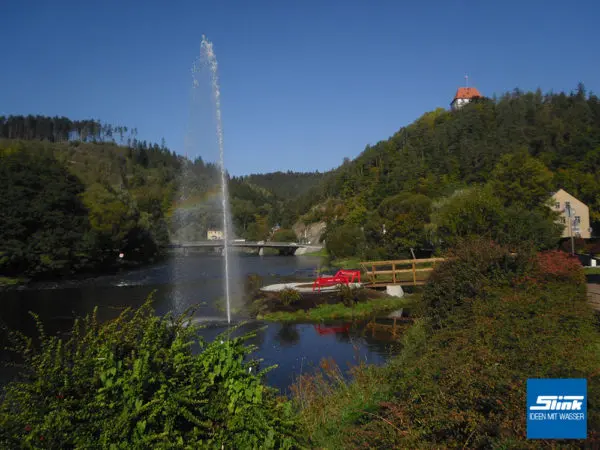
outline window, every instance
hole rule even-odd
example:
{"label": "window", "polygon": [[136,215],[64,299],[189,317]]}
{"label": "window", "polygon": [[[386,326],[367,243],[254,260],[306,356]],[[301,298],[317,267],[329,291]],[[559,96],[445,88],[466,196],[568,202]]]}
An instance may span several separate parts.
{"label": "window", "polygon": [[572,217],[573,213],[570,202],[566,201],[568,202],[565,202],[565,210],[567,217]]}
{"label": "window", "polygon": [[560,202],[556,202],[555,204],[555,208],[558,209],[560,209]]}
{"label": "window", "polygon": [[575,224],[579,224],[581,223],[581,219],[580,216],[575,216],[575,220],[574,222]]}
{"label": "window", "polygon": [[560,223],[565,224],[566,222],[566,220],[564,216],[561,216],[560,219]]}

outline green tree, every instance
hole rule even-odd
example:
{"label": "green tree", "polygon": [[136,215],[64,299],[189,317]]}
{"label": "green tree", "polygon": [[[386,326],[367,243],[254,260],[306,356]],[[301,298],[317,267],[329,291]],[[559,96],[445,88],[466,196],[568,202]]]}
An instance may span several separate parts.
{"label": "green tree", "polygon": [[549,198],[552,191],[552,183],[553,175],[551,171],[547,169],[543,163],[529,155],[528,151],[522,150],[516,153],[505,155],[501,159],[492,172],[489,183],[494,194],[503,201],[506,206],[517,205],[527,209],[537,209],[543,207]]}
{"label": "green tree", "polygon": [[35,277],[68,273],[75,270],[81,262],[85,235],[89,227],[86,210],[79,197],[84,189],[83,184],[66,170],[49,152],[34,153],[23,150],[0,152],[0,235],[0,273],[11,275],[26,275]]}
{"label": "green tree", "polygon": [[231,201],[231,210],[234,222],[234,224],[237,234],[241,235],[245,235],[250,225],[255,219],[256,208],[250,200],[244,200],[237,198],[233,198]]}
{"label": "green tree", "polygon": [[460,191],[438,203],[432,215],[432,222],[435,239],[442,241],[443,246],[454,246],[462,238],[484,237],[509,246],[514,250],[530,247],[538,250],[556,248],[562,232],[562,226],[556,222],[556,215],[543,203],[536,209],[526,209],[517,203],[506,209],[499,198],[491,190],[489,186],[483,186]]}
{"label": "green tree", "polygon": [[342,224],[338,225],[329,225],[324,236],[326,249],[331,257],[335,258],[339,258],[355,256],[359,256],[363,254],[365,245],[364,232],[360,227],[352,224]]}
{"label": "green tree", "polygon": [[255,241],[259,241],[266,240],[270,232],[270,228],[268,224],[268,220],[267,217],[255,214],[255,221],[250,224],[247,231],[246,235],[248,239]]}
{"label": "green tree", "polygon": [[392,259],[402,259],[400,255],[410,255],[409,250],[414,249],[423,248],[426,244],[425,223],[414,213],[407,213],[397,215],[394,221],[384,221],[385,228],[382,232],[382,242],[385,249],[385,257]]}
{"label": "green tree", "polygon": [[476,187],[456,192],[450,197],[440,201],[435,205],[432,215],[432,223],[434,227],[436,239],[446,246],[452,246],[461,238],[476,236],[485,236],[492,238],[497,227],[502,223],[503,215],[503,206],[500,200],[487,189],[480,187]]}
{"label": "green tree", "polygon": [[295,232],[293,231],[294,230],[281,228],[273,233],[272,240],[278,242],[296,242],[298,239]]}
{"label": "green tree", "polygon": [[497,241],[515,250],[528,245],[539,250],[547,250],[557,248],[564,226],[556,221],[556,216],[550,211],[545,211],[541,209],[526,210],[517,206],[512,206],[504,211],[502,221],[498,226],[494,234]]}
{"label": "green tree", "polygon": [[138,221],[140,216],[139,211],[127,191],[114,189],[97,183],[89,187],[81,197],[89,212],[89,219],[96,242],[104,255],[103,259],[115,258],[120,250],[124,247],[126,238],[138,225]]}
{"label": "green tree", "polygon": [[405,192],[389,197],[382,201],[378,209],[380,216],[394,221],[399,215],[406,214],[411,214],[418,220],[429,223],[431,210],[431,199],[424,195]]}

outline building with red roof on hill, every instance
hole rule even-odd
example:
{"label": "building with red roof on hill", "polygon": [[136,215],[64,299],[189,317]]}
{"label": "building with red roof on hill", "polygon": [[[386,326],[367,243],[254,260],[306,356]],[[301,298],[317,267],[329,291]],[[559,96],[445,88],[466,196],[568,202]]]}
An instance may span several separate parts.
{"label": "building with red roof on hill", "polygon": [[468,103],[472,100],[476,98],[481,98],[482,96],[476,88],[472,87],[459,87],[454,98],[450,105],[452,110],[456,110],[460,108]]}

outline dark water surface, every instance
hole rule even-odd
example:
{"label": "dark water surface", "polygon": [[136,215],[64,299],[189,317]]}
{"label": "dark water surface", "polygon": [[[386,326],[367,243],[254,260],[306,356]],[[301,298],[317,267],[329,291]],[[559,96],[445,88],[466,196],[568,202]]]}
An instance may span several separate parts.
{"label": "dark water surface", "polygon": [[[99,320],[106,320],[117,316],[124,306],[140,306],[153,291],[154,307],[160,315],[170,311],[181,312],[190,306],[201,303],[196,315],[198,321],[207,323],[207,327],[200,332],[209,340],[227,329],[223,307],[223,258],[216,255],[197,254],[185,256],[175,256],[160,264],[117,275],[102,276],[85,280],[42,283],[0,293],[0,322],[12,329],[16,329],[33,336],[37,333],[29,311],[37,313],[43,321],[47,334],[69,331],[75,317],[90,313],[97,305]],[[267,382],[285,392],[289,386],[301,372],[311,371],[322,358],[332,357],[343,369],[360,361],[382,364],[392,352],[389,342],[384,338],[365,333],[363,325],[335,323],[323,325],[266,323],[252,321],[244,324],[241,331],[257,331],[257,336],[250,342],[259,348],[252,356],[265,360],[263,366],[277,364],[278,368],[267,374]],[[263,277],[265,284],[279,282],[283,279],[310,277],[321,261],[318,257],[298,256],[242,256],[234,258],[240,282],[249,274],[257,274]],[[12,370],[0,369],[0,382],[14,375]]]}

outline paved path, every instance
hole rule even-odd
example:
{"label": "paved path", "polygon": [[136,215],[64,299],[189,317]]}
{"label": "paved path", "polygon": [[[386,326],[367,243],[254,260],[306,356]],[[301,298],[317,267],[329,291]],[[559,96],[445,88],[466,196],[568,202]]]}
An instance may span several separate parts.
{"label": "paved path", "polygon": [[[293,282],[291,283],[284,283],[274,284],[262,287],[261,290],[267,292],[277,292],[281,291],[285,289],[293,289],[298,291],[302,293],[313,293],[312,282],[307,283],[305,282]],[[326,287],[321,287],[321,292],[337,291],[340,288],[337,286],[330,286]],[[362,285],[359,283],[350,283],[349,285],[352,287],[359,287]],[[318,289],[313,292],[318,293]]]}
{"label": "paved path", "polygon": [[595,310],[600,311],[600,284],[592,283],[587,283],[587,291],[588,299],[592,306]]}

